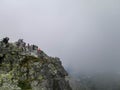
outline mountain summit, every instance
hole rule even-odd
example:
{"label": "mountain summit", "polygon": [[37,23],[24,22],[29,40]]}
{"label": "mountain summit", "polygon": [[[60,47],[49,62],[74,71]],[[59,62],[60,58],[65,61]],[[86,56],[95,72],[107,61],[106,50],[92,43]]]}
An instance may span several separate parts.
{"label": "mountain summit", "polygon": [[0,90],[72,90],[70,86],[68,81],[66,80],[66,76],[68,76],[68,74],[65,70],[59,58],[57,57],[51,57],[44,53],[38,46],[34,45],[27,44],[22,40],[24,39],[19,39],[18,41],[13,43],[9,43],[9,38],[7,37],[5,38],[3,38],[0,42]]}

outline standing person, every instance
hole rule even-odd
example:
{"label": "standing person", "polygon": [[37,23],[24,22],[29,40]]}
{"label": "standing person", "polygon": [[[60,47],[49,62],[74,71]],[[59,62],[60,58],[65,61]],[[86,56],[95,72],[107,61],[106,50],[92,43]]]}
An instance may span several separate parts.
{"label": "standing person", "polygon": [[28,42],[27,46],[28,52],[31,52],[32,51],[32,47]]}
{"label": "standing person", "polygon": [[23,41],[22,46],[24,50],[25,52],[26,50],[26,43],[24,42]]}
{"label": "standing person", "polygon": [[6,37],[4,38],[3,38],[2,42],[6,44],[8,43],[9,39],[10,38]]}
{"label": "standing person", "polygon": [[28,52],[30,50],[30,46],[28,42],[27,46]]}
{"label": "standing person", "polygon": [[40,54],[41,50],[42,49],[38,48],[37,53]]}

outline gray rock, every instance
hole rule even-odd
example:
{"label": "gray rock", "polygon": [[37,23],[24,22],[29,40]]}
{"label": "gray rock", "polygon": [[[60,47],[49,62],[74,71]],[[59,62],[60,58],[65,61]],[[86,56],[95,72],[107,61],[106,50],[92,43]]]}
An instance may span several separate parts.
{"label": "gray rock", "polygon": [[65,78],[68,74],[65,70],[59,58],[55,57],[50,57],[42,51],[39,53],[37,53],[38,46],[35,46],[31,48],[29,47],[32,45],[26,46],[25,47],[25,42],[24,43],[22,39],[18,40],[17,45],[14,44],[16,43],[2,43],[2,40],[0,43],[0,90],[71,90],[71,88],[68,81]]}

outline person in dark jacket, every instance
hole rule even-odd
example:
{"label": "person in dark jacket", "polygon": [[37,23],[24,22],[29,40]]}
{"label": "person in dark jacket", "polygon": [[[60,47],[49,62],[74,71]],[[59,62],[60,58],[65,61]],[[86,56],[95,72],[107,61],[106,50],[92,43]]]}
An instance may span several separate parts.
{"label": "person in dark jacket", "polygon": [[4,38],[3,38],[2,42],[6,44],[8,43],[9,39],[10,38],[6,37]]}

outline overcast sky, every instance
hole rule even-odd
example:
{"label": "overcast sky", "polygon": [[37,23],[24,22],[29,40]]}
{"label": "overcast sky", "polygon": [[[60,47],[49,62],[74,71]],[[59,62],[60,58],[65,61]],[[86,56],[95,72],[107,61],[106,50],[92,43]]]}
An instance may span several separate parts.
{"label": "overcast sky", "polygon": [[120,69],[120,0],[0,0],[0,38],[2,38],[6,36],[10,37],[11,41],[14,41],[20,38],[22,38],[27,42],[31,44],[35,44],[37,45],[50,56],[55,56],[60,57],[62,62],[65,67],[69,67],[77,71],[81,71],[83,70],[88,71],[115,70],[113,71],[118,70]]}

